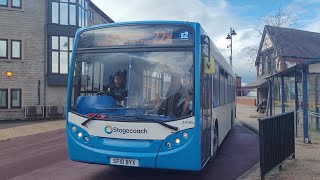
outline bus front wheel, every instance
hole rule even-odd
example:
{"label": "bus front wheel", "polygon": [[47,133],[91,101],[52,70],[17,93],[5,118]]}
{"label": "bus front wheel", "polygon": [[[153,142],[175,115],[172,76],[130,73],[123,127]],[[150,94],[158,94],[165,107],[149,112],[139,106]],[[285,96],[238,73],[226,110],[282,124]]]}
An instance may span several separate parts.
{"label": "bus front wheel", "polygon": [[213,138],[212,136],[213,140],[213,153],[211,157],[210,158],[211,163],[215,158],[217,154],[219,141],[218,132],[218,125],[216,122],[215,125],[213,129]]}

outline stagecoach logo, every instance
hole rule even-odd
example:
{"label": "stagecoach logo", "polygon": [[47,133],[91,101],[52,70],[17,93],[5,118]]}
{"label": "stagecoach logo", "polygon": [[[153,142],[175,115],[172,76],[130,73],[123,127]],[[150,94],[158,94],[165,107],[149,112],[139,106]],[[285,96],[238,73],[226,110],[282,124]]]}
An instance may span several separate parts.
{"label": "stagecoach logo", "polygon": [[113,132],[112,127],[111,125],[107,125],[105,128],[105,132],[108,134],[111,134]]}
{"label": "stagecoach logo", "polygon": [[107,134],[117,133],[124,134],[145,134],[149,133],[146,131],[148,130],[144,128],[142,129],[128,129],[122,128],[112,127],[111,125],[107,125],[104,129]]}

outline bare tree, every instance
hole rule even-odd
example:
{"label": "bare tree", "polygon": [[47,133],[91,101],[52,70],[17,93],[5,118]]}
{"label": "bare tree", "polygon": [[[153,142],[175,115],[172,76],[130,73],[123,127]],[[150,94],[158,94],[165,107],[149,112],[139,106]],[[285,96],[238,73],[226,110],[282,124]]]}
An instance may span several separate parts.
{"label": "bare tree", "polygon": [[279,6],[275,13],[262,19],[263,22],[267,25],[269,25],[279,27],[289,27],[287,28],[295,27],[296,25],[297,20],[295,16],[294,16],[292,12],[287,11],[283,10],[281,6]]}
{"label": "bare tree", "polygon": [[[274,13],[265,17],[261,19],[259,25],[252,27],[253,31],[254,30],[253,34],[257,34],[257,36],[261,38],[263,34],[263,30],[264,26],[263,27],[259,27],[261,24],[279,27],[283,27],[292,28],[296,26],[297,18],[292,14],[294,13],[284,10],[280,5]],[[257,55],[259,48],[259,44],[255,44],[257,45],[250,46],[246,46],[242,49],[244,53],[248,56],[248,61],[253,64],[255,63],[255,59]]]}

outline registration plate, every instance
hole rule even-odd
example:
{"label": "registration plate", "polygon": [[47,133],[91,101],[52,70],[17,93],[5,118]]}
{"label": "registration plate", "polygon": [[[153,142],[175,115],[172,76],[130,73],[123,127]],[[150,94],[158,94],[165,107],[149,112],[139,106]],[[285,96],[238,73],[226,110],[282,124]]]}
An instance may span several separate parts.
{"label": "registration plate", "polygon": [[131,159],[117,158],[110,158],[110,164],[114,165],[129,166],[138,167],[139,165],[139,160],[135,159]]}

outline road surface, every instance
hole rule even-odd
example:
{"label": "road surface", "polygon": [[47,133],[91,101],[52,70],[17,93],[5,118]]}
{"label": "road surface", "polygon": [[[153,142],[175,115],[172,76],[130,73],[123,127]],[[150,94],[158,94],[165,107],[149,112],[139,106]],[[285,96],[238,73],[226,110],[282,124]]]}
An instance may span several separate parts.
{"label": "road surface", "polygon": [[180,171],[130,168],[105,166],[101,165],[87,164],[70,161],[68,158],[66,141],[65,136],[65,130],[57,130],[45,133],[16,138],[0,142],[0,179],[34,180],[55,179],[78,179],[91,179],[98,180],[102,179],[115,180],[127,179],[148,180],[178,179],[189,180],[235,179],[244,173],[259,161],[259,141],[257,136],[250,131],[239,124],[236,124],[230,132],[221,146],[216,159],[213,163],[208,164],[201,173]]}

